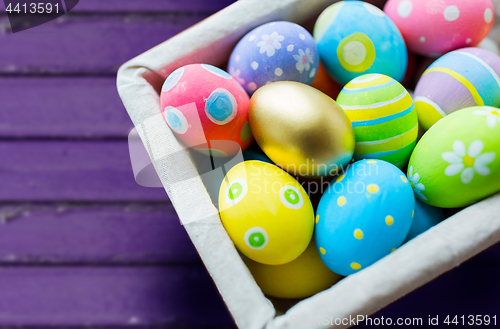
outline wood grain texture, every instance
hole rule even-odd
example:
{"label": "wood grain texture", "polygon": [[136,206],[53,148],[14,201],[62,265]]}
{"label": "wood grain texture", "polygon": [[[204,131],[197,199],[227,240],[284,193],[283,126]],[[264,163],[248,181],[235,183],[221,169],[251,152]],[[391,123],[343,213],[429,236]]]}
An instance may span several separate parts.
{"label": "wood grain texture", "polygon": [[[142,188],[135,183],[130,166],[126,137],[132,125],[116,93],[115,72],[122,63],[153,47],[232,2],[228,0],[104,0],[81,0],[73,12],[54,22],[13,35],[6,33],[6,16],[0,15],[0,108],[0,149],[0,229],[0,326],[110,326],[151,325],[164,328],[234,328],[232,321],[198,256],[177,218],[163,189]],[[500,287],[497,283],[500,272],[500,243],[463,265],[403,298],[374,316],[396,317],[456,314],[498,314]]]}
{"label": "wood grain texture", "polygon": [[126,139],[133,125],[119,98],[116,88],[116,78],[109,77],[0,77],[0,98],[2,102],[0,114],[0,137],[41,138],[121,138]]}
{"label": "wood grain texture", "polygon": [[140,187],[135,183],[130,164],[126,137],[133,126],[116,92],[116,70],[124,62],[157,45],[232,2],[228,0],[147,0],[82,0],[73,12],[45,25],[16,34],[8,33],[8,22],[5,14],[0,14],[0,143],[0,282],[0,327],[25,326],[47,327],[90,326],[102,327],[151,326],[158,328],[235,328],[227,310],[167,198],[165,190]]}
{"label": "wood grain texture", "polygon": [[[185,29],[205,18],[208,14],[176,15],[172,14],[140,15],[135,14],[123,15],[76,15],[67,14],[55,20],[20,33],[10,34],[0,28],[0,74],[56,74],[115,75],[119,66],[125,62],[166,40]],[[9,26],[6,16],[0,16],[0,25]]]}
{"label": "wood grain texture", "polygon": [[139,204],[73,205],[69,204],[43,205],[23,204],[25,205],[0,205],[0,264],[76,264],[156,264],[160,263],[179,264],[200,264],[200,259],[171,205]]}
{"label": "wood grain texture", "polygon": [[233,327],[232,322],[222,301],[205,269],[200,265],[188,267],[42,267],[0,267],[0,292],[0,325],[5,326],[23,325],[53,326],[130,325],[161,325],[165,328],[196,328],[209,325],[215,328]]}
{"label": "wood grain texture", "polygon": [[34,201],[43,202],[60,201],[92,202],[141,201],[168,201],[167,193],[162,188],[148,188],[140,186],[135,182],[131,167],[127,141],[0,141],[0,182],[0,201],[5,202]]}

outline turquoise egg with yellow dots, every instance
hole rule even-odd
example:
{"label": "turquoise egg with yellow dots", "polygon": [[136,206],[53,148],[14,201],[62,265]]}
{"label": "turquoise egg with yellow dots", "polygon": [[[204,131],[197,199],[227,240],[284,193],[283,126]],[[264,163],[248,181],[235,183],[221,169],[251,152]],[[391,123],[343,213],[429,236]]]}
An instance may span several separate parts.
{"label": "turquoise egg with yellow dots", "polygon": [[314,38],[316,42],[320,58],[330,75],[343,85],[355,77],[370,73],[380,73],[390,76],[398,81],[402,80],[406,71],[408,58],[406,45],[400,32],[392,20],[381,10],[371,4],[360,1],[340,1],[326,8],[319,17],[314,28]]}
{"label": "turquoise egg with yellow dots", "polygon": [[356,141],[354,156],[354,160],[367,159],[380,159],[391,163],[401,168],[405,167],[416,144],[418,133],[418,118],[412,98],[405,88],[393,78],[380,74],[367,74],[354,79],[345,85],[338,97],[337,102],[345,112],[352,124]]}
{"label": "turquoise egg with yellow dots", "polygon": [[302,186],[290,175],[275,165],[262,161],[250,160],[235,165],[226,175],[219,192],[219,208],[222,224],[238,250],[247,257],[259,263],[270,265],[279,265],[289,263],[301,255],[309,244],[312,238],[314,226],[314,211],[308,195]]}
{"label": "turquoise egg with yellow dots", "polygon": [[322,260],[328,268],[338,274],[346,276],[363,269],[389,254],[402,244],[410,229],[414,214],[415,201],[411,185],[402,171],[394,165],[382,160],[362,160],[352,164],[343,175],[338,176],[326,190],[321,199],[317,211],[315,230],[315,241]]}

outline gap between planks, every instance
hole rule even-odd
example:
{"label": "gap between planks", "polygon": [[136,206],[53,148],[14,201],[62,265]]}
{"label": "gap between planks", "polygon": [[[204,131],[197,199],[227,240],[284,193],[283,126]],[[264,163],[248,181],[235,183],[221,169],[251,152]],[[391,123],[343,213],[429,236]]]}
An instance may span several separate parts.
{"label": "gap between planks", "polygon": [[28,203],[24,204],[0,204],[0,266],[114,266],[143,265],[154,266],[164,264],[171,266],[191,266],[200,264],[200,259],[185,230],[181,224],[171,204],[126,203],[77,205],[68,203],[36,204]]}
{"label": "gap between planks", "polygon": [[0,326],[25,326],[32,325],[57,326],[94,325],[98,326],[127,325],[161,325],[170,328],[185,326],[187,328],[210,325],[230,326],[232,321],[210,277],[203,267],[180,267],[159,266],[155,267],[122,267],[118,268],[98,267],[0,267],[0,292],[0,303],[2,310],[0,320]]}
{"label": "gap between planks", "polygon": [[[79,74],[94,75],[116,74],[120,65],[186,29],[204,19],[208,15],[188,15],[180,16],[158,15],[124,15],[72,16],[68,14],[35,28],[26,30],[15,34],[7,33],[5,29],[0,29],[0,64],[0,73],[11,75],[16,74]],[[9,20],[5,17],[0,17],[0,26],[9,27]]]}

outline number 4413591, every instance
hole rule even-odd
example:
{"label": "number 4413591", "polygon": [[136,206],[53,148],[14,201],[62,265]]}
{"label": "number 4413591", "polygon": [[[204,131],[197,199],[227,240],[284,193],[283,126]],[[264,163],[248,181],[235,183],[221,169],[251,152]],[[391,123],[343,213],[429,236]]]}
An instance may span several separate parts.
{"label": "number 4413591", "polygon": [[32,3],[19,5],[21,4],[17,3],[13,9],[12,3],[9,3],[5,11],[10,14],[14,13],[23,14],[44,14],[59,13],[59,4],[52,5],[51,3]]}
{"label": "number 4413591", "polygon": [[497,316],[481,315],[470,315],[466,316],[462,315],[463,316],[453,316],[455,317],[447,316],[443,322],[448,325],[473,325],[478,326],[483,325],[487,326],[491,324],[491,325],[496,326],[497,322]]}

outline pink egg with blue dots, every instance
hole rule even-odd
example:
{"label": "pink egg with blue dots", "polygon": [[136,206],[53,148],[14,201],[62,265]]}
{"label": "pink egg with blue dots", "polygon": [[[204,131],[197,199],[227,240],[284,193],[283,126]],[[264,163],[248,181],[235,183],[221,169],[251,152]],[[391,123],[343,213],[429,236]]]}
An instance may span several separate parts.
{"label": "pink egg with blue dots", "polygon": [[187,146],[203,153],[218,156],[231,156],[247,148],[253,139],[248,119],[249,96],[239,83],[228,73],[216,67],[206,64],[193,64],[179,68],[169,75],[162,88],[161,95],[161,106],[164,119],[176,136]]}
{"label": "pink egg with blue dots", "polygon": [[315,42],[310,33],[302,27],[294,23],[283,21],[278,21],[262,25],[251,31],[240,40],[231,55],[228,66],[228,71],[246,90],[250,94],[263,85],[277,81],[294,81],[306,84],[311,84],[315,77],[318,69],[319,58]]}
{"label": "pink egg with blue dots", "polygon": [[478,45],[489,33],[493,25],[494,17],[494,11],[491,0],[389,0],[385,5],[384,10],[397,26],[401,32],[410,50],[421,55],[433,57],[438,57],[450,51],[460,48]]}

